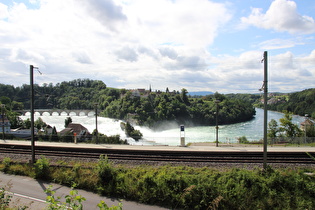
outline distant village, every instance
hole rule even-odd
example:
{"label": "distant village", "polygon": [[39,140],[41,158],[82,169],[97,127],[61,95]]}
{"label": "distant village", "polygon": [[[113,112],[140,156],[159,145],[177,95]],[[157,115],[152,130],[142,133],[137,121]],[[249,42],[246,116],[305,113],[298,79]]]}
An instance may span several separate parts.
{"label": "distant village", "polygon": [[[92,136],[88,129],[82,125],[77,123],[69,123],[66,128],[65,128],[59,132],[57,132],[56,128],[49,125],[47,125],[41,130],[39,130],[35,128],[35,134],[40,135],[49,135],[70,136],[68,135],[73,136],[78,140],[80,141],[92,138]],[[11,124],[9,120],[7,119],[5,115],[0,115],[0,131],[1,133],[5,133],[5,135],[11,135],[17,138],[28,139],[31,137],[31,130],[29,129],[11,129]]]}
{"label": "distant village", "polygon": [[[131,91],[132,95],[132,96],[137,97],[144,97],[144,98],[149,96],[150,93],[152,93],[151,85],[149,89],[150,90],[142,89],[132,89],[128,91]],[[171,93],[167,87],[165,93],[169,93],[173,95],[180,94],[179,91],[173,90]],[[162,91],[158,90],[156,90],[155,93],[159,95],[159,94],[163,93]]]}

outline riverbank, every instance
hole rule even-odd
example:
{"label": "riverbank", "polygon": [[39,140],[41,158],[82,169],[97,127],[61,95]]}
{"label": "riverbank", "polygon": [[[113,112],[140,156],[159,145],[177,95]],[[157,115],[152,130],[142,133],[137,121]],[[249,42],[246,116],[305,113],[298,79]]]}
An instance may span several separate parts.
{"label": "riverbank", "polygon": [[[184,132],[180,134],[180,128],[173,125],[174,126],[169,125],[167,130],[159,131],[155,131],[149,128],[140,126],[135,126],[135,129],[139,130],[143,135],[143,139],[137,142],[126,137],[125,133],[121,130],[120,123],[121,122],[110,118],[98,117],[98,131],[108,136],[116,135],[120,135],[121,139],[127,139],[129,144],[138,145],[165,145],[176,146],[180,144],[180,138],[183,134],[185,138],[185,144],[199,142],[214,142],[216,138],[215,134],[216,132],[215,126],[202,126],[190,127],[186,126]],[[260,141],[263,137],[263,110],[258,108],[254,119],[246,122],[227,125],[219,125],[218,136],[219,143],[237,143],[239,137],[245,136],[250,141]],[[43,121],[52,126],[56,127],[57,131],[64,129],[64,123],[66,116],[35,116],[35,118],[41,117]],[[79,123],[85,126],[89,131],[93,131],[95,128],[95,116],[71,116],[73,123]],[[278,112],[268,111],[268,122],[272,119],[278,120],[283,117],[283,114]],[[298,124],[304,121],[305,117],[293,116],[293,123]],[[25,120],[30,116],[23,116],[22,119]]]}
{"label": "riverbank", "polygon": [[[267,148],[274,148],[281,147],[294,149],[295,148],[302,148],[303,151],[303,148],[314,148],[315,150],[315,141],[314,143],[304,144],[292,144],[285,142],[283,143],[271,144],[273,145],[268,144]],[[241,147],[262,148],[264,144],[260,143],[250,143],[246,144],[232,143],[218,143],[219,147],[238,147],[243,148]],[[210,142],[196,142],[192,143],[189,143],[188,146],[193,147],[215,147],[216,145],[216,143]]]}

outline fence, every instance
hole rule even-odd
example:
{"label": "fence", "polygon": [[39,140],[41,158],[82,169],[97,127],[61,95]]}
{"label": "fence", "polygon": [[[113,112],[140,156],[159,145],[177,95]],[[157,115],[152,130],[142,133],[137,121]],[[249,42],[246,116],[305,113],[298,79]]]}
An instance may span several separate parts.
{"label": "fence", "polygon": [[268,138],[268,143],[271,144],[283,144],[287,143],[294,144],[306,144],[315,143],[315,137],[276,137],[272,138]]}

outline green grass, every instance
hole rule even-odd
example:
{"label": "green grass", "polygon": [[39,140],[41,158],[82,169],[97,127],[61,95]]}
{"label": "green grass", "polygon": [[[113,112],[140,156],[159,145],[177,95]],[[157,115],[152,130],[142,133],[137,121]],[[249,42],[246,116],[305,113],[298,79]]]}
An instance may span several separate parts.
{"label": "green grass", "polygon": [[[11,173],[36,177],[40,177],[48,181],[53,181],[64,185],[71,186],[75,183],[76,187],[99,193],[103,195],[112,196],[132,200],[143,203],[159,205],[172,209],[314,209],[315,203],[315,176],[308,175],[315,172],[315,168],[285,169],[278,170],[269,167],[266,171],[259,168],[251,170],[239,169],[235,169],[218,170],[210,168],[198,168],[183,166],[162,166],[158,167],[148,166],[140,166],[130,167],[119,165],[115,165],[109,160],[102,155],[98,163],[92,163],[90,168],[84,167],[84,164],[77,163],[70,167],[61,167],[46,166],[50,163],[43,157],[36,169],[28,164],[16,163],[7,159],[0,164],[0,171],[5,169],[6,173]],[[40,176],[44,170],[48,175]]]}

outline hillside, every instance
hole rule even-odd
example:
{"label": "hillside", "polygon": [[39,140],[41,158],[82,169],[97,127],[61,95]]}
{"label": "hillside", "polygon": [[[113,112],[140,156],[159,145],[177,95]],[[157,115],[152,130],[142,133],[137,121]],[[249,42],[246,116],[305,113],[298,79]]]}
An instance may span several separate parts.
{"label": "hillside", "polygon": [[[308,89],[298,92],[291,93],[287,94],[283,94],[279,93],[269,94],[268,101],[268,109],[271,110],[281,112],[286,111],[291,112],[294,114],[302,116],[308,115],[310,117],[315,118],[315,88],[311,88],[313,89]],[[262,107],[262,103],[261,102],[260,107]]]}
{"label": "hillside", "polygon": [[[215,121],[217,104],[219,109],[218,120],[220,124],[228,124],[235,123],[252,119],[255,114],[254,108],[250,102],[235,98],[228,98],[221,94],[217,93],[207,97],[195,98],[190,97],[188,91],[184,88],[180,91],[174,91],[170,92],[167,87],[166,92],[158,91],[153,92],[150,90],[138,89],[132,90],[109,88],[101,81],[85,79],[79,79],[71,81],[59,83],[54,86],[53,84],[35,85],[35,109],[51,109],[55,108],[64,109],[94,109],[96,103],[102,116],[119,119],[127,120],[133,123],[150,126],[155,126],[166,121],[174,121],[178,123],[182,123],[194,125],[214,125]],[[30,99],[29,94],[30,88],[27,84],[20,87],[16,87],[0,84],[0,95],[1,103],[5,104],[8,110],[30,109]],[[216,104],[216,100],[220,101]]]}

